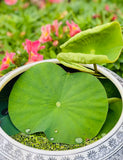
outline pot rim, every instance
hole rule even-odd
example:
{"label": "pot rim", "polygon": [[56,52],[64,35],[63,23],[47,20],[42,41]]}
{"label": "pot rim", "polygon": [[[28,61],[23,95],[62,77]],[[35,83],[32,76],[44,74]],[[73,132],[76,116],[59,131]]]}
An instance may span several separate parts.
{"label": "pot rim", "polygon": [[[57,156],[69,155],[74,154],[81,152],[84,152],[90,149],[93,149],[94,147],[99,145],[108,139],[113,135],[115,134],[116,130],[118,130],[123,122],[123,110],[122,108],[122,112],[120,117],[117,123],[113,129],[103,137],[97,141],[93,143],[86,146],[75,149],[62,151],[51,151],[39,149],[33,148],[22,144],[18,142],[12,138],[3,131],[1,127],[0,128],[0,132],[3,136],[4,134],[6,138],[7,139],[12,143],[20,148],[24,149],[25,150],[37,153],[44,155]],[[59,63],[60,62],[56,59],[50,59],[48,60],[44,60],[28,64],[18,68],[8,73],[1,78],[0,86],[0,90],[12,79],[18,75],[29,69],[31,67],[37,64],[47,62]],[[119,81],[114,77],[116,76],[111,74],[116,74],[103,67],[98,65],[98,71],[112,81],[116,87],[117,87],[119,91],[123,102],[123,91],[122,86]],[[93,69],[93,65],[89,64],[85,65],[83,65],[89,68]]]}

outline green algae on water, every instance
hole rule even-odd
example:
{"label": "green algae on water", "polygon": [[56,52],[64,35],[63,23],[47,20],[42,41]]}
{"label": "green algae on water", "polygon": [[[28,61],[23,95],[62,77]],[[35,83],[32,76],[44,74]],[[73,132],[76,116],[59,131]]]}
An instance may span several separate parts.
{"label": "green algae on water", "polygon": [[12,137],[12,138],[21,143],[27,146],[39,149],[53,151],[67,150],[76,149],[82,147],[83,147],[92,143],[100,139],[96,137],[91,140],[88,139],[84,142],[80,144],[73,144],[75,145],[70,144],[54,143],[48,141],[50,140],[48,140],[43,132],[38,132],[40,133],[34,133],[36,134],[29,135],[22,133],[17,134],[13,136]]}

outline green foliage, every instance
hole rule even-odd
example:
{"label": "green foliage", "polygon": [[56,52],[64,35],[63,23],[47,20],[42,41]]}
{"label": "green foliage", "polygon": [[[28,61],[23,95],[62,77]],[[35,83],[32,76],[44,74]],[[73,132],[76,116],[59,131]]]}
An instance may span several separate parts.
{"label": "green foliage", "polygon": [[115,63],[111,64],[106,64],[105,67],[106,67],[118,74],[119,76],[123,77],[123,52],[122,52],[119,58]]}
{"label": "green foliage", "polygon": [[[9,100],[9,114],[13,123],[20,131],[24,133],[31,134],[37,132],[43,132],[47,135],[48,140],[54,143],[64,143],[71,144],[82,143],[87,138],[91,139],[97,135],[105,121],[107,115],[108,107],[108,103],[106,93],[103,87],[96,77],[86,73],[79,72],[73,73],[69,73],[65,72],[62,68],[55,64],[51,63],[42,63],[33,67],[24,73],[18,80],[14,86],[10,95]],[[67,123],[70,126],[66,126]]]}

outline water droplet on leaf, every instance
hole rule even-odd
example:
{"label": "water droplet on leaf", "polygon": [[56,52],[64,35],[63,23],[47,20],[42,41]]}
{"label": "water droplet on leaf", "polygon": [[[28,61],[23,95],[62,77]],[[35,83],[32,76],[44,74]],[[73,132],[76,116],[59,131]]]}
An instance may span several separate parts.
{"label": "water droplet on leaf", "polygon": [[107,133],[102,133],[101,135],[103,138],[106,134]]}
{"label": "water droplet on leaf", "polygon": [[56,133],[58,133],[58,130],[53,131]]}
{"label": "water droplet on leaf", "polygon": [[29,129],[26,129],[25,132],[28,133],[32,130]]}
{"label": "water droplet on leaf", "polygon": [[83,142],[82,138],[79,137],[75,139],[75,142],[78,143],[82,143]]}
{"label": "water droplet on leaf", "polygon": [[51,141],[55,140],[53,139],[55,138],[50,138]]}
{"label": "water droplet on leaf", "polygon": [[61,105],[61,104],[58,100],[56,103],[57,108],[58,107],[62,106]]}

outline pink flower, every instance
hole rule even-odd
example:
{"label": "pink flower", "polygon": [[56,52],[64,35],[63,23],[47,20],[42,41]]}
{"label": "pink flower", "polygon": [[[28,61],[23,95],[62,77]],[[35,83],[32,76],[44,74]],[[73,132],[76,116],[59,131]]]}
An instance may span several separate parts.
{"label": "pink flower", "polygon": [[55,47],[60,43],[58,42],[60,41],[57,40],[53,41],[53,46],[55,46]]}
{"label": "pink flower", "polygon": [[29,8],[27,7],[31,4],[28,2],[27,2],[23,4],[22,8],[24,9]]}
{"label": "pink flower", "polygon": [[15,55],[15,53],[10,53],[6,52],[6,54],[2,61],[2,65],[1,66],[0,71],[7,69],[10,65],[12,62],[14,65],[13,58]]}
{"label": "pink flower", "polygon": [[72,37],[78,33],[82,31],[81,30],[77,24],[75,24],[72,20],[71,25],[67,20],[66,23],[68,25],[70,32],[70,36]]}
{"label": "pink flower", "polygon": [[109,5],[106,4],[105,6],[105,10],[109,12],[110,10]]}
{"label": "pink flower", "polygon": [[69,30],[67,26],[64,26],[63,29],[63,33],[69,32],[67,31]]}
{"label": "pink flower", "polygon": [[50,3],[59,3],[65,1],[63,0],[49,0]]}
{"label": "pink flower", "polygon": [[58,23],[58,20],[54,20],[53,23],[53,25],[51,26],[53,33],[54,31],[57,37],[59,36],[59,31],[58,33],[59,28],[62,23],[63,22]]}
{"label": "pink flower", "polygon": [[4,0],[4,2],[8,5],[12,5],[16,4],[18,0]]}
{"label": "pink flower", "polygon": [[42,34],[40,38],[39,39],[40,42],[43,43],[50,41],[52,41],[52,38],[50,34],[51,34],[51,25],[49,24],[45,26],[40,27],[42,28],[41,29]]}
{"label": "pink flower", "polygon": [[34,62],[43,60],[43,55],[38,54],[37,52],[37,54],[31,53],[29,57],[29,59],[27,63],[26,64]]}
{"label": "pink flower", "polygon": [[40,8],[45,8],[46,4],[45,0],[41,0]]}
{"label": "pink flower", "polygon": [[23,43],[24,48],[27,52],[29,55],[31,52],[35,54],[40,50],[45,48],[45,46],[41,46],[40,48],[40,44],[39,40],[37,40],[33,42],[27,39],[26,40],[26,44]]}
{"label": "pink flower", "polygon": [[113,21],[117,19],[117,15],[115,14],[111,19],[111,21]]}
{"label": "pink flower", "polygon": [[98,14],[94,14],[92,17],[93,19],[100,18],[100,15]]}
{"label": "pink flower", "polygon": [[65,18],[65,17],[68,13],[68,11],[64,10],[66,11],[64,11],[61,13],[59,18],[61,19]]}
{"label": "pink flower", "polygon": [[40,46],[40,42],[37,40],[33,42],[27,39],[26,38],[26,43],[25,44],[23,43],[24,48],[27,52],[29,54],[29,58],[27,63],[31,63],[31,62],[43,60],[43,55],[38,54],[38,51],[45,48],[45,46]]}

